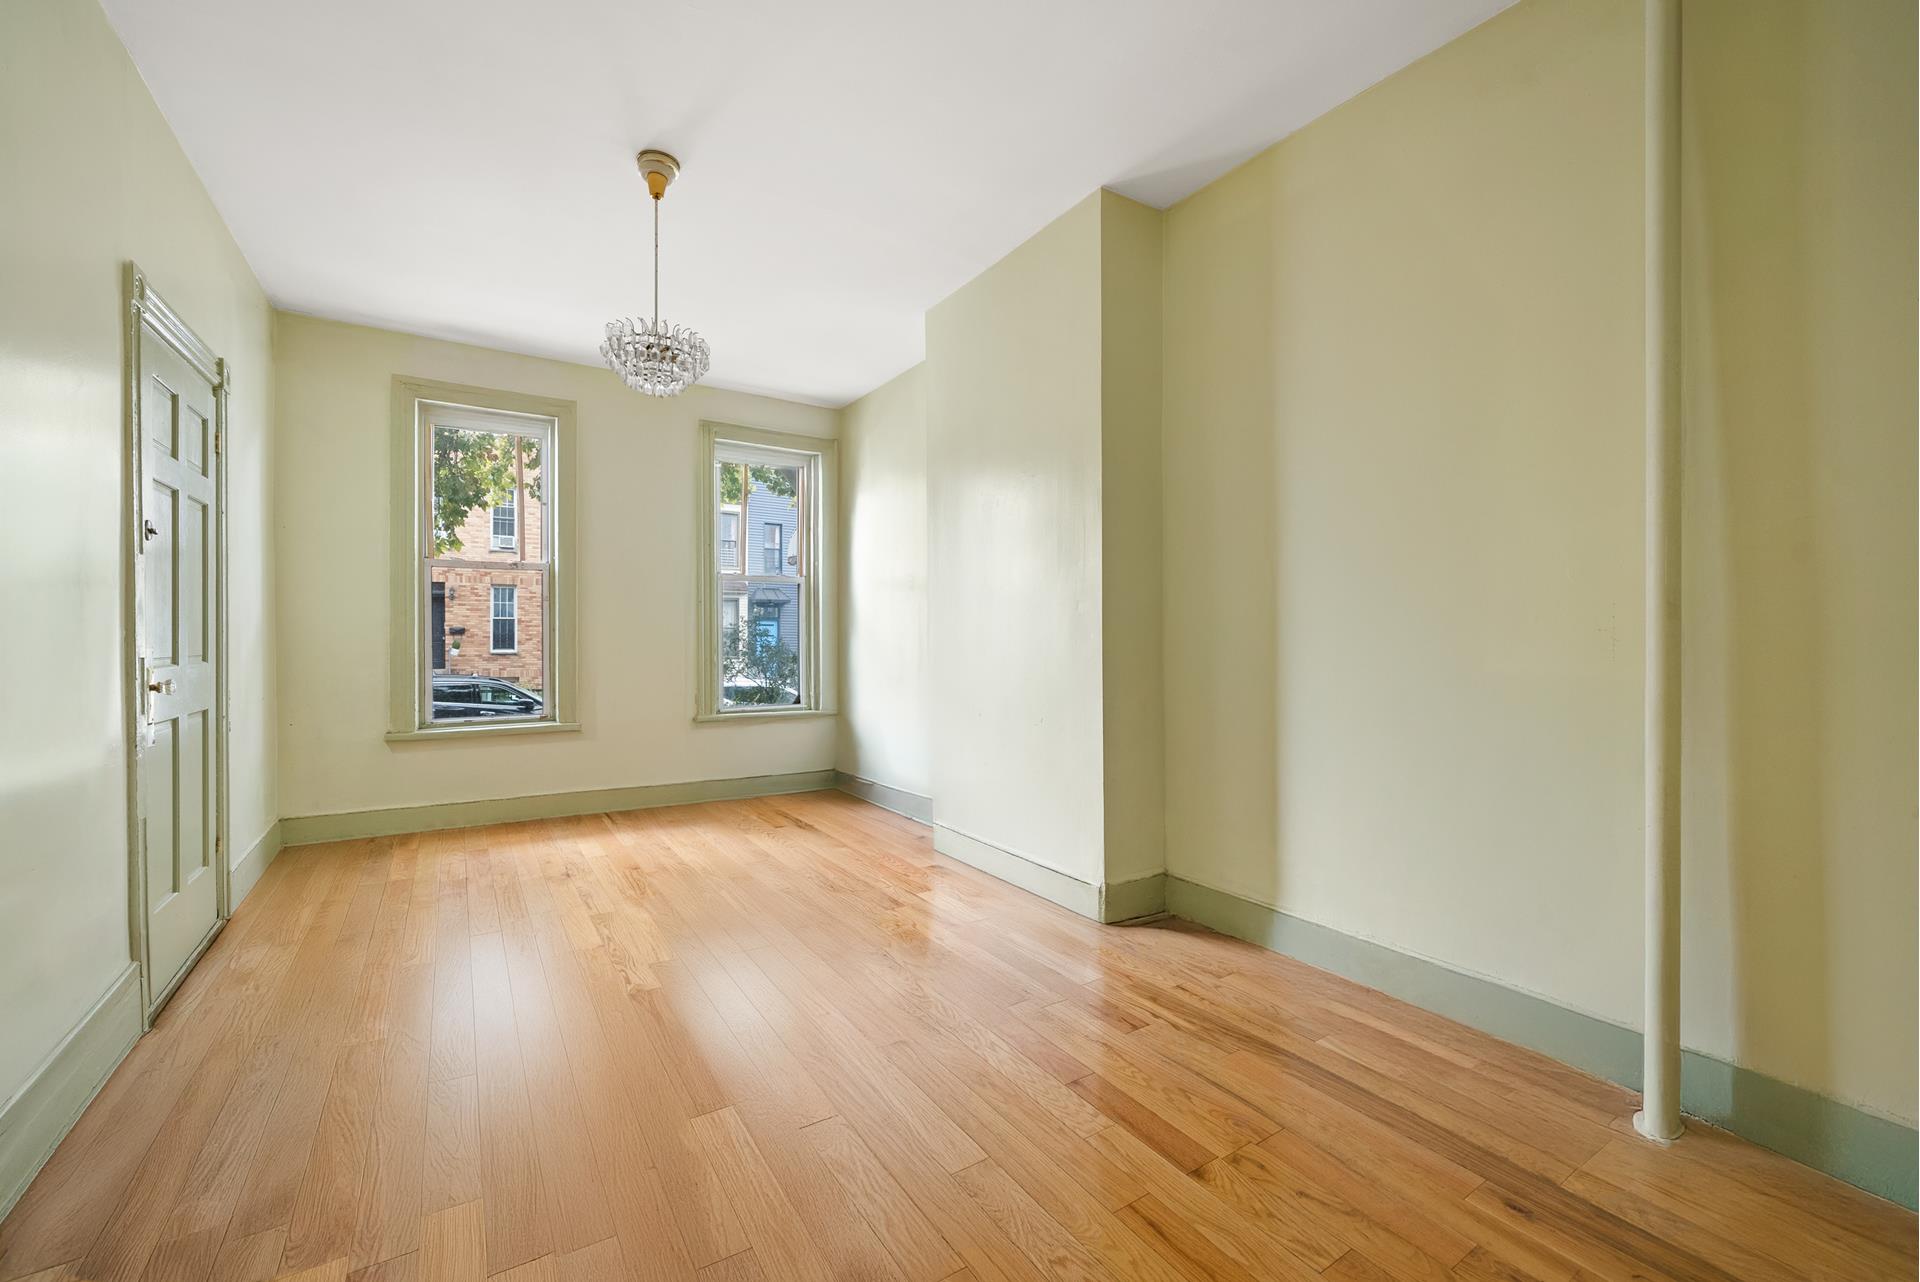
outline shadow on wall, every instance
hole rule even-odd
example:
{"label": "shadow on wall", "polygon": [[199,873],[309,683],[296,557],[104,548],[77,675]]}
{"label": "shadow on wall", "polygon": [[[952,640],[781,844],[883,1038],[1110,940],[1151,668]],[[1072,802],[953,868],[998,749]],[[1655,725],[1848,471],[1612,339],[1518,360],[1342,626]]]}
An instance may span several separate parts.
{"label": "shadow on wall", "polygon": [[[1163,453],[1167,565],[1183,567],[1163,585],[1165,616],[1212,620],[1214,630],[1167,629],[1165,654],[1167,742],[1177,748],[1166,757],[1169,839],[1191,841],[1191,848],[1263,852],[1237,870],[1245,881],[1232,889],[1270,904],[1280,902],[1281,763],[1279,753],[1281,659],[1278,611],[1281,599],[1278,494],[1282,487],[1277,450],[1276,344],[1281,340],[1275,293],[1275,220],[1271,164],[1262,159],[1219,181],[1215,187],[1236,189],[1228,199],[1201,197],[1213,226],[1168,241],[1164,280],[1179,283],[1163,297],[1163,332],[1204,328],[1209,343],[1165,343],[1165,387],[1191,389],[1180,405],[1167,405],[1164,433],[1185,438],[1184,447]],[[1169,867],[1184,866],[1176,851],[1168,850]]]}
{"label": "shadow on wall", "polygon": [[[1861,1042],[1835,1043],[1835,1024],[1908,1044],[1878,1052],[1880,1081],[1896,1075],[1883,1057],[1911,1056],[1912,1023],[1893,1029],[1892,993],[1849,1008],[1863,975],[1843,958],[1864,954],[1899,972],[1912,1011],[1913,688],[1913,216],[1910,124],[1906,132],[1906,199],[1892,199],[1881,161],[1899,167],[1860,87],[1878,23],[1856,23],[1847,6],[1815,6],[1799,0],[1696,0],[1685,7],[1684,343],[1686,356],[1685,773],[1689,1045],[1712,1037],[1699,1021],[1724,1011],[1736,1060],[1847,1099],[1867,1096],[1875,1074],[1848,1077]],[[1734,1077],[1726,1107],[1751,1122],[1768,1117],[1769,1101],[1743,1098],[1751,1079]],[[1876,886],[1907,916],[1905,959],[1889,955],[1902,933],[1896,919],[1875,914]],[[1905,210],[1897,241],[1888,213]],[[1838,1148],[1842,1137],[1819,1135],[1816,1145]]]}

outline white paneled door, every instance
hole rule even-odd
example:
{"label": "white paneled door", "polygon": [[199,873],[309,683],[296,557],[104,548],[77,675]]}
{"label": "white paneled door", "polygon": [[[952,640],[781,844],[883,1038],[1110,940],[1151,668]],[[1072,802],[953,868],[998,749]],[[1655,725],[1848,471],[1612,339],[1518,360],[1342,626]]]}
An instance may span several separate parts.
{"label": "white paneled door", "polygon": [[136,852],[143,875],[149,1001],[163,1000],[217,927],[221,910],[218,871],[219,744],[216,669],[218,662],[218,421],[214,381],[151,328],[141,325],[136,443],[140,468],[138,634],[141,711],[138,734]]}

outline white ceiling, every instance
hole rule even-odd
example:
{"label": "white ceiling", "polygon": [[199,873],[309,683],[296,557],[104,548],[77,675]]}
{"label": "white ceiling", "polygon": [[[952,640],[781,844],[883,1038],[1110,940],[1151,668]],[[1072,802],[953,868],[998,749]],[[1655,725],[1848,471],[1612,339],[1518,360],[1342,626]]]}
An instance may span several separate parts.
{"label": "white ceiling", "polygon": [[923,312],[1100,185],[1162,207],[1509,4],[1512,0],[975,0],[967,5],[888,0],[104,0],[106,9],[272,301],[290,310],[592,364],[606,318],[649,310],[649,214],[632,153],[648,145],[676,152],[685,167],[663,206],[663,317],[701,330],[715,349],[711,383],[838,406],[921,359]]}

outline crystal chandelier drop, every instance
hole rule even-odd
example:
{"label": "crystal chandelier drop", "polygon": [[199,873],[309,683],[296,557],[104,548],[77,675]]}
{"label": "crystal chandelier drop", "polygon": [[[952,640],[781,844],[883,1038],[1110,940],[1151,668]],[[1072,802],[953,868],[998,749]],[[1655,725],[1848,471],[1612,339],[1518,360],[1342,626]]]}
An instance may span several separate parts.
{"label": "crystal chandelier drop", "polygon": [[676,158],[659,150],[644,150],[637,155],[638,168],[645,178],[653,203],[654,241],[654,286],[652,319],[618,318],[607,323],[600,351],[610,368],[633,390],[657,397],[678,395],[709,372],[710,350],[706,340],[689,328],[668,325],[659,318],[659,212],[662,196],[680,169]]}

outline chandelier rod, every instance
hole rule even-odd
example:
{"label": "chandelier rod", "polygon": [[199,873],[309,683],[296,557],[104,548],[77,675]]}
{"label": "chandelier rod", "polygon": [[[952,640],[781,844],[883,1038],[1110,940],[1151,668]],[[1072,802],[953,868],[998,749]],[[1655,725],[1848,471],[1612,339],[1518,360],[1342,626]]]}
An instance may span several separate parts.
{"label": "chandelier rod", "polygon": [[654,196],[652,201],[653,211],[653,318],[657,331],[659,318],[658,296],[659,292],[659,224],[660,196]]}

